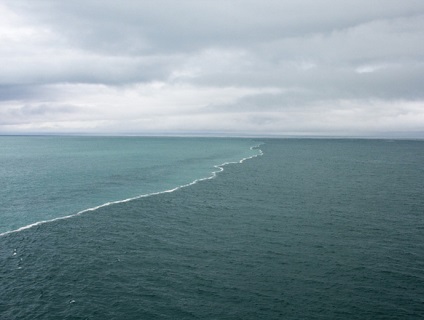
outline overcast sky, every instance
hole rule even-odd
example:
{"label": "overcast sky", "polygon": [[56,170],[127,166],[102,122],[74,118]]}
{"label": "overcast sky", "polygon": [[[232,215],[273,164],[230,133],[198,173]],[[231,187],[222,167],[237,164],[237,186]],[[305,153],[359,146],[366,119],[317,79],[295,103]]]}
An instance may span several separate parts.
{"label": "overcast sky", "polygon": [[424,1],[420,0],[185,0],[76,0],[68,1],[46,0],[0,0],[0,133],[71,133],[152,134],[205,133],[239,135],[287,134],[302,135],[399,135],[424,136]]}

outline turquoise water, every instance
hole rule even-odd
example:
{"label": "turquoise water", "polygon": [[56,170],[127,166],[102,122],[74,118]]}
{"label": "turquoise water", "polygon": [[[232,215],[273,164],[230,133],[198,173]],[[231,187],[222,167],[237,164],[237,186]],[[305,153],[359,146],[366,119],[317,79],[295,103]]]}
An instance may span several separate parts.
{"label": "turquoise water", "polygon": [[0,210],[0,234],[39,222],[69,216],[91,208],[114,202],[172,189],[212,175],[213,171],[219,171],[215,166],[226,162],[236,161],[258,153],[249,149],[252,141],[229,139],[205,139],[114,137],[0,137],[0,182],[3,187],[0,190],[1,205]]}
{"label": "turquoise water", "polygon": [[[236,154],[221,157],[218,162],[236,161],[260,152],[249,148],[261,142],[262,155],[240,163],[227,165],[216,177],[177,190],[110,205],[67,219],[54,221],[0,237],[0,319],[422,319],[424,314],[424,141],[271,139],[258,141],[215,139],[216,147],[229,143]],[[212,161],[202,177],[210,176],[216,161]],[[183,139],[174,141],[174,147],[187,142]],[[199,161],[193,156],[193,168]]]}

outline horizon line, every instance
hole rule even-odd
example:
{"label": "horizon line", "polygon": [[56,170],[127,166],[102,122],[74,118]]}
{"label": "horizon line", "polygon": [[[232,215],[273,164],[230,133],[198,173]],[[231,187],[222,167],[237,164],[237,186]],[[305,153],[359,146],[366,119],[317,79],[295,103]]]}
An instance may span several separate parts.
{"label": "horizon line", "polygon": [[356,134],[350,134],[314,133],[254,133],[256,134],[241,132],[237,133],[233,132],[152,132],[127,133],[129,132],[0,132],[0,136],[59,136],[104,137],[179,137],[218,138],[274,138],[278,139],[291,138],[320,139],[384,139],[407,140],[424,140],[424,132],[380,132]]}

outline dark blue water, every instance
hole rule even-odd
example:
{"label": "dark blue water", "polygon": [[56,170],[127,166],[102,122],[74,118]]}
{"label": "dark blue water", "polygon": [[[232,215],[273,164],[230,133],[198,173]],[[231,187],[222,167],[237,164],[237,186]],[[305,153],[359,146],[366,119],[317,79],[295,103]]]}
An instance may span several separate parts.
{"label": "dark blue water", "polygon": [[228,165],[217,177],[175,191],[108,206],[70,219],[54,221],[0,237],[0,319],[422,319],[424,313],[424,141],[348,140],[264,140],[263,155],[238,164]]}

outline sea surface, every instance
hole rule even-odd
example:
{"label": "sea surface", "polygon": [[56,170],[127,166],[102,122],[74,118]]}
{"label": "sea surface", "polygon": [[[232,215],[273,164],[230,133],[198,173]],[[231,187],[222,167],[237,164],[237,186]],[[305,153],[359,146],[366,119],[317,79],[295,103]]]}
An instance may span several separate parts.
{"label": "sea surface", "polygon": [[424,141],[339,139],[259,139],[100,137],[0,137],[0,319],[420,319],[424,318]]}

